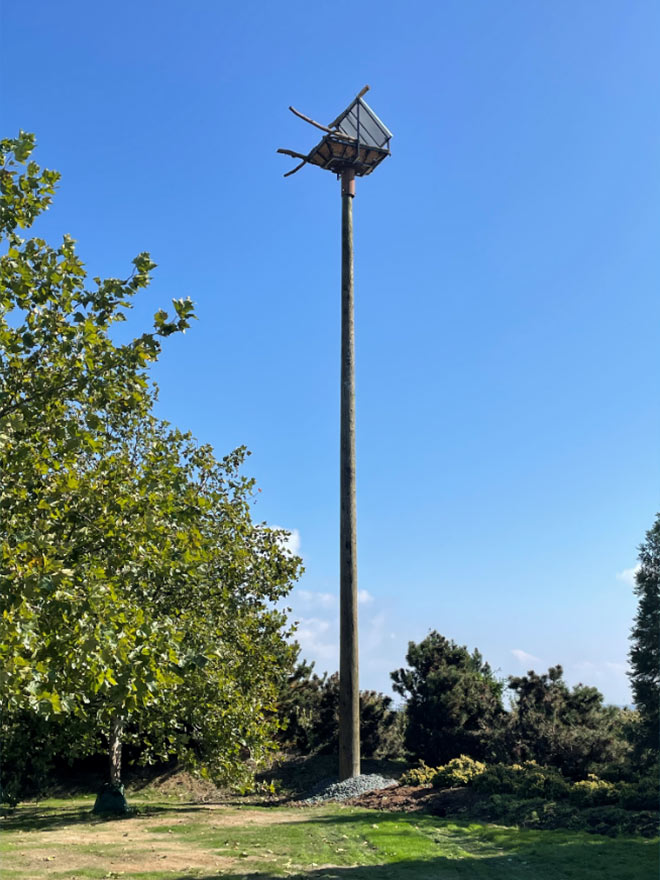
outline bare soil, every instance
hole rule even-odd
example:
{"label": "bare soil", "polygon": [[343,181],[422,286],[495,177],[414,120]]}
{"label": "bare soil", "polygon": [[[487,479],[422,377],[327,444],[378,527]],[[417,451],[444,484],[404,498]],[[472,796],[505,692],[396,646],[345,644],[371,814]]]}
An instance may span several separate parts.
{"label": "bare soil", "polygon": [[[104,870],[110,876],[123,874],[128,878],[139,872],[212,870],[215,874],[236,865],[237,853],[230,851],[226,855],[216,852],[195,841],[168,834],[174,832],[175,826],[186,824],[189,818],[147,813],[131,817],[129,822],[120,820],[85,823],[84,827],[51,827],[25,832],[26,849],[18,848],[3,855],[3,868],[9,872],[18,869],[25,880],[42,880],[52,874],[65,875],[73,880],[78,872]],[[195,809],[194,821],[215,830],[250,825],[272,825],[307,820],[309,816],[286,814],[278,811],[228,810],[220,805],[206,805]],[[246,855],[240,862],[248,865],[253,857]]]}
{"label": "bare soil", "polygon": [[435,815],[443,816],[449,813],[454,814],[468,811],[473,804],[475,797],[469,789],[460,787],[438,791],[429,786],[415,786],[401,785],[399,786],[366,793],[357,798],[351,799],[345,802],[351,805],[367,808],[397,812],[410,812],[425,811]]}

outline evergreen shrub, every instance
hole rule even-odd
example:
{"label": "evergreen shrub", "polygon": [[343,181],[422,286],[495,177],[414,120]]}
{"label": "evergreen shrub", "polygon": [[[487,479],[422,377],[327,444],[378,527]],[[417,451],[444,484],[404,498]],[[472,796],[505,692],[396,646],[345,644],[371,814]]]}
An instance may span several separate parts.
{"label": "evergreen shrub", "polygon": [[459,757],[453,759],[446,764],[437,768],[431,780],[433,787],[438,788],[446,788],[456,786],[465,786],[471,783],[478,776],[486,772],[487,766],[485,763],[475,760],[464,754]]}
{"label": "evergreen shrub", "polygon": [[553,768],[540,766],[533,761],[528,761],[521,764],[506,765],[501,763],[488,766],[484,772],[474,777],[470,784],[477,791],[490,794],[512,794],[519,798],[531,798],[540,797],[553,800],[567,797],[569,792],[569,784],[559,771]]}
{"label": "evergreen shrub", "polygon": [[416,786],[431,785],[438,769],[427,765],[421,760],[419,766],[406,771],[400,778],[400,783],[405,785]]}

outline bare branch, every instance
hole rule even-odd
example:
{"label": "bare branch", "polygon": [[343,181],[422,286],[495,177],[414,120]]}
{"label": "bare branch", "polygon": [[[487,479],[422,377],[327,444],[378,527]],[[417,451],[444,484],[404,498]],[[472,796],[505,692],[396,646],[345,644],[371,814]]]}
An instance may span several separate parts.
{"label": "bare branch", "polygon": [[290,171],[284,174],[285,175],[282,176],[287,177],[292,175],[298,171],[308,162],[305,158],[300,164]]}
{"label": "bare branch", "polygon": [[[313,120],[295,109],[294,107],[290,106],[289,108],[295,115],[312,125],[327,133],[334,134],[336,133],[332,129],[321,124]],[[357,139],[352,136],[341,133],[342,138],[347,140],[354,141]]]}
{"label": "bare branch", "polygon": [[291,156],[295,158],[303,159],[307,160],[308,157],[304,154],[292,150],[280,148],[276,151],[279,153]]}

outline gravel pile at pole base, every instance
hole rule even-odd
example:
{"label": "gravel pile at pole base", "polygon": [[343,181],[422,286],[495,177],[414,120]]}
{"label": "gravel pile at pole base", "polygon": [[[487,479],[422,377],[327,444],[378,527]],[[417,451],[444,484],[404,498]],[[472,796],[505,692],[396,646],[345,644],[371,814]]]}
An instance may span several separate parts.
{"label": "gravel pile at pole base", "polygon": [[303,804],[314,804],[332,800],[344,800],[356,797],[368,792],[398,785],[396,780],[376,774],[363,774],[347,779],[341,782],[334,782],[330,780],[326,780],[320,783],[311,791],[308,797],[299,802]]}

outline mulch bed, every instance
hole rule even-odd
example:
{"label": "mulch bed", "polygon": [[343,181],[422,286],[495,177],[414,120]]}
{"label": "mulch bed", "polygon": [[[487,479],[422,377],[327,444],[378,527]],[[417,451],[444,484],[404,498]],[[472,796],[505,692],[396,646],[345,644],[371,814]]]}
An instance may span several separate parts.
{"label": "mulch bed", "polygon": [[366,793],[358,797],[341,802],[349,805],[388,811],[403,812],[413,812],[422,811],[441,816],[469,811],[476,798],[474,794],[468,788],[460,787],[452,788],[439,791],[429,786],[415,786],[401,785],[399,786]]}

